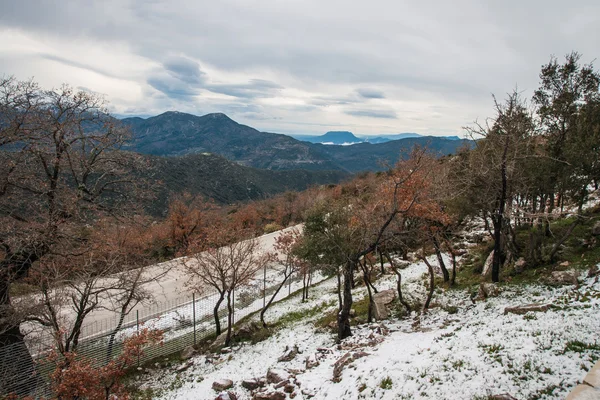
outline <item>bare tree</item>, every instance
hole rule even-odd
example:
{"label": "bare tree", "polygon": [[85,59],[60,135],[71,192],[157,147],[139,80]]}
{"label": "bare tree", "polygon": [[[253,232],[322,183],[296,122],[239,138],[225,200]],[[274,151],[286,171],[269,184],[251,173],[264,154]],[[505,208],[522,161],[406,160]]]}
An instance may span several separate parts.
{"label": "bare tree", "polygon": [[219,297],[213,310],[217,334],[221,334],[219,310],[222,303],[226,298],[227,304],[227,333],[225,343],[230,344],[233,321],[233,313],[232,294],[238,288],[249,283],[255,276],[269,261],[271,257],[261,249],[259,241],[242,231],[236,231],[233,226],[223,225],[214,228],[208,235],[208,242],[201,247],[203,250],[193,254],[184,261],[186,272],[190,279],[188,287],[201,293],[211,289],[217,290]]}
{"label": "bare tree", "polygon": [[[9,294],[13,283],[26,277],[36,263],[43,263],[52,258],[79,255],[85,247],[86,233],[85,225],[93,222],[102,216],[118,217],[127,215],[136,202],[131,200],[139,197],[141,181],[132,177],[132,172],[142,166],[138,157],[120,152],[119,148],[128,138],[128,131],[116,120],[109,116],[102,97],[83,91],[78,92],[67,86],[45,92],[32,82],[20,82],[10,78],[0,79],[0,347],[18,344],[24,348],[23,336],[19,329],[22,318],[15,314]],[[28,362],[33,365],[30,356],[20,362]],[[21,388],[14,389],[21,394]]]}
{"label": "bare tree", "polygon": [[281,280],[275,291],[263,308],[260,313],[260,320],[264,327],[268,326],[263,318],[267,310],[273,302],[280,291],[293,274],[298,272],[302,266],[302,260],[298,258],[295,252],[295,248],[301,239],[302,234],[297,228],[293,228],[285,232],[282,232],[275,240],[275,254],[273,254],[274,260],[273,268],[278,270]]}

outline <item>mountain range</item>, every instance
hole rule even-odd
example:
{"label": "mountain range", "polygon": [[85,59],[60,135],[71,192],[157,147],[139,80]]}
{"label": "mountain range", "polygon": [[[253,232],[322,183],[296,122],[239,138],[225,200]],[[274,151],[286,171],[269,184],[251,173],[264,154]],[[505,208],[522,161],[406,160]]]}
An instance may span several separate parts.
{"label": "mountain range", "polygon": [[[137,117],[123,119],[122,122],[131,128],[134,138],[128,149],[144,154],[170,157],[206,153],[219,155],[244,166],[262,169],[277,170],[336,171],[351,173],[369,170],[377,171],[385,169],[384,164],[394,164],[402,154],[407,154],[414,145],[425,146],[438,155],[444,155],[453,153],[463,146],[471,146],[471,141],[438,137],[411,137],[380,143],[356,142],[351,146],[331,146],[303,141],[281,134],[262,132],[248,126],[237,123],[224,114],[218,113],[199,116],[172,111],[144,119]],[[342,140],[356,138],[351,132],[330,132],[325,138]]]}
{"label": "mountain range", "polygon": [[[374,136],[357,136],[348,131],[331,131],[319,136],[291,135],[291,136],[299,140],[312,143],[317,143],[329,145],[350,145],[360,143],[369,143],[374,144],[383,143],[395,140],[424,137],[425,136],[415,133],[406,133]],[[460,140],[459,136],[442,136],[442,138],[453,140]]]}

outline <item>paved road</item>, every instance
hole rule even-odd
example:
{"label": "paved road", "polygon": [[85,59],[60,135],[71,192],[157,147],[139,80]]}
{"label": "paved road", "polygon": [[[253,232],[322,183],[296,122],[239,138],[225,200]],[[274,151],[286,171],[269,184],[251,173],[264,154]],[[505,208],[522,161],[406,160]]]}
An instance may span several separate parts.
{"label": "paved road", "polygon": [[[166,262],[147,267],[144,275],[149,277],[164,274],[159,280],[150,282],[142,287],[152,295],[152,299],[136,306],[129,314],[127,320],[135,318],[137,309],[142,317],[149,311],[148,307],[153,304],[159,304],[158,310],[162,310],[182,304],[190,300],[191,293],[187,291],[185,284],[188,279],[184,271],[184,258],[178,258]],[[100,331],[106,331],[116,326],[118,312],[114,311],[115,307],[105,300],[101,307],[90,313],[86,318],[84,324],[90,329],[81,333],[84,338]],[[283,233],[295,228],[302,229],[302,225],[299,225],[257,237],[262,251],[273,251],[276,237]],[[65,317],[72,320],[68,315],[73,311],[65,309]]]}

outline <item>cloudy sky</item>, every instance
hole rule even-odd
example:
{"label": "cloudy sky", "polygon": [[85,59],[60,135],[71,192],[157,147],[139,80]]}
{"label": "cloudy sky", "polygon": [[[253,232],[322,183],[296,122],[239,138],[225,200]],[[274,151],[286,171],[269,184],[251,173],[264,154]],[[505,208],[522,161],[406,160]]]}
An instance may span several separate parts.
{"label": "cloudy sky", "polygon": [[171,109],[201,115],[212,112],[223,112],[239,122],[270,132],[318,134],[331,130],[350,130],[358,134],[413,132],[438,135],[461,135],[464,124],[492,115],[492,92],[501,98],[516,86],[527,94],[537,87],[539,69],[553,54],[562,59],[567,52],[578,50],[586,63],[600,56],[600,4],[597,0],[559,1],[550,0],[366,1],[294,0],[171,1],[93,0],[0,0],[0,74],[34,79],[47,88],[65,84],[105,94],[115,115],[155,115]]}

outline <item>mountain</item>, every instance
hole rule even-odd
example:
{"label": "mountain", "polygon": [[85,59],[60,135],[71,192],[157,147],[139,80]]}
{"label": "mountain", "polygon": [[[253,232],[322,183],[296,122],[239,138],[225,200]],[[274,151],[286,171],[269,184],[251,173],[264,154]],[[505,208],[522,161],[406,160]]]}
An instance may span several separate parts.
{"label": "mountain", "polygon": [[134,140],[128,149],[139,153],[172,157],[193,154],[211,153],[216,154],[242,165],[255,168],[274,170],[294,170],[355,172],[369,170],[382,170],[381,162],[394,164],[402,154],[408,155],[413,146],[418,145],[427,147],[433,152],[440,155],[453,153],[472,142],[456,138],[426,137],[411,133],[387,136],[387,138],[399,137],[400,139],[377,143],[363,142],[350,132],[330,132],[318,137],[323,141],[348,143],[351,139],[360,141],[350,146],[337,146],[301,141],[285,135],[262,132],[238,123],[221,113],[209,114],[201,117],[179,112],[167,112],[163,114],[145,119],[139,118],[127,118],[121,121],[133,130]]}
{"label": "mountain", "polygon": [[423,136],[416,133],[403,133],[399,134],[381,135],[376,137],[366,136],[362,136],[364,141],[375,144],[380,143],[384,143],[389,141],[410,138],[422,137]]}
{"label": "mountain", "polygon": [[330,146],[315,144],[318,149],[329,156],[331,160],[346,170],[354,173],[368,170],[372,171],[385,170],[385,165],[392,165],[396,163],[400,157],[407,157],[414,146],[427,147],[429,151],[436,155],[441,156],[456,153],[460,148],[472,146],[472,141],[462,139],[456,140],[438,137],[417,137],[390,141],[383,143],[374,144],[370,143],[361,143],[350,146]]}
{"label": "mountain", "polygon": [[343,145],[359,143],[364,142],[364,140],[357,137],[352,133],[348,131],[329,131],[323,135],[317,136],[296,136],[296,139],[312,143],[330,144],[337,145]]}
{"label": "mountain", "polygon": [[122,122],[130,127],[134,136],[133,143],[127,149],[146,154],[168,156],[179,156],[189,154],[208,152],[218,154],[241,164],[257,168],[280,170],[295,169],[318,170],[341,170],[340,166],[333,163],[326,157],[308,144],[285,135],[260,132],[253,128],[237,123],[222,113],[208,114],[201,117],[179,112],[167,112],[160,115],[144,119],[136,117],[123,119]]}
{"label": "mountain", "polygon": [[296,170],[277,171],[247,167],[228,160],[218,155],[204,153],[170,157],[143,155],[144,163],[147,167],[142,177],[151,181],[154,185],[155,197],[145,206],[152,215],[163,215],[167,212],[169,197],[173,194],[186,191],[193,195],[202,195],[212,199],[221,204],[228,204],[241,201],[261,199],[289,190],[301,191],[313,185],[337,183],[351,175],[342,171],[318,171]]}

